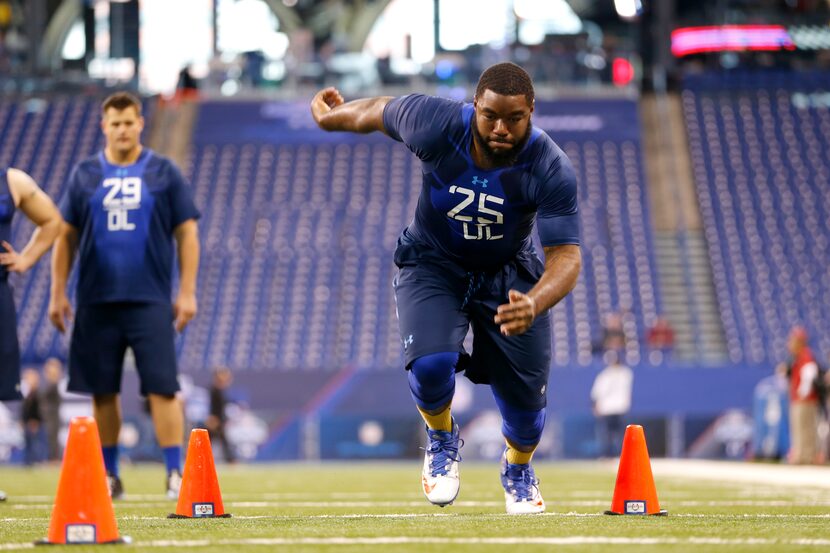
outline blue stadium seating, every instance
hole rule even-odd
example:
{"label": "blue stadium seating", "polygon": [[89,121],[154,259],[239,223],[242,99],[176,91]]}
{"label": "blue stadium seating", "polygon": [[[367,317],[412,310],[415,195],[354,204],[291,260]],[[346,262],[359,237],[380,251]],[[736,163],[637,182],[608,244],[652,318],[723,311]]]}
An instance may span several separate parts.
{"label": "blue stadium seating", "polygon": [[397,364],[400,348],[395,327],[387,323],[396,319],[390,285],[393,275],[391,253],[404,220],[403,209],[414,207],[385,199],[405,197],[404,189],[416,178],[407,152],[383,143],[349,145],[232,144],[196,146],[188,171],[198,204],[204,206],[202,223],[204,251],[200,284],[203,312],[190,329],[182,351],[183,365],[209,366],[220,362],[257,369],[337,369],[351,362],[369,366]]}
{"label": "blue stadium seating", "polygon": [[794,324],[804,324],[811,332],[820,351],[830,352],[830,218],[830,159],[827,154],[830,143],[830,95],[830,73],[742,72],[694,76],[686,79],[683,99],[694,173],[729,355],[733,362],[773,365],[785,358],[787,333]]}
{"label": "blue stadium seating", "polygon": [[[28,172],[51,197],[59,198],[73,164],[101,148],[103,140],[98,123],[99,102],[93,99],[56,98],[48,101],[36,99],[0,102],[0,165],[16,167]],[[22,278],[11,276],[18,305],[18,330],[24,361],[39,361],[51,355],[65,356],[65,343],[52,328],[47,316],[49,288],[49,258],[47,256]],[[16,246],[21,249],[34,227],[23,217],[16,217],[13,226],[13,238]]]}

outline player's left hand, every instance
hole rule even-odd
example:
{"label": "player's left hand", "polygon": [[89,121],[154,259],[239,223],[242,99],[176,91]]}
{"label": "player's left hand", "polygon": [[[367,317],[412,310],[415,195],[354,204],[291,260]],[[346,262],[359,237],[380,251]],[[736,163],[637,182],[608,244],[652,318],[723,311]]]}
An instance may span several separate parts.
{"label": "player's left hand", "polygon": [[182,332],[189,322],[193,319],[197,312],[197,302],[195,294],[184,293],[180,292],[177,297],[174,303],[173,308],[175,320],[174,324],[177,332]]}
{"label": "player's left hand", "polygon": [[536,307],[534,299],[530,296],[515,290],[510,290],[508,293],[509,304],[504,304],[499,306],[494,320],[496,324],[500,325],[500,330],[503,335],[508,336],[513,336],[521,334],[525,332],[531,327],[536,315]]}
{"label": "player's left hand", "polygon": [[31,265],[25,257],[16,251],[12,245],[6,241],[2,241],[1,245],[6,251],[4,254],[0,249],[0,265],[3,265],[7,271],[12,272],[22,273],[29,269]]}

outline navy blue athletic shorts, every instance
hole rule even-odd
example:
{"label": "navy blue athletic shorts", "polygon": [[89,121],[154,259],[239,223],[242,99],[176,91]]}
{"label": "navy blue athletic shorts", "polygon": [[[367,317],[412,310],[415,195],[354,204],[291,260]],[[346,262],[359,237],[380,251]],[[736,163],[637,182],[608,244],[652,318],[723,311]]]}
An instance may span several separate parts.
{"label": "navy blue athletic shorts", "polygon": [[[503,336],[494,321],[498,305],[508,303],[508,290],[515,289],[526,294],[535,284],[544,272],[544,265],[533,252],[521,251],[511,262],[490,271],[468,271],[424,244],[399,241],[395,254],[395,262],[399,270],[394,282],[400,333],[404,348],[406,368],[418,357],[439,352],[460,352],[459,368],[474,383],[490,384],[494,391],[510,405],[520,409],[537,410],[546,406],[546,393],[551,357],[551,338],[549,313],[539,316],[528,331],[520,335],[509,337]],[[462,343],[471,325],[473,333],[472,354],[467,354]]]}
{"label": "navy blue athletic shorts", "polygon": [[7,401],[21,399],[20,388],[20,354],[17,333],[17,323],[15,307],[11,288],[5,279],[0,279],[0,400]]}
{"label": "navy blue athletic shorts", "polygon": [[174,342],[173,313],[171,304],[149,303],[105,303],[80,306],[76,314],[69,352],[69,391],[98,395],[120,393],[124,356],[128,346],[133,350],[141,384],[141,394],[173,395],[179,390]]}

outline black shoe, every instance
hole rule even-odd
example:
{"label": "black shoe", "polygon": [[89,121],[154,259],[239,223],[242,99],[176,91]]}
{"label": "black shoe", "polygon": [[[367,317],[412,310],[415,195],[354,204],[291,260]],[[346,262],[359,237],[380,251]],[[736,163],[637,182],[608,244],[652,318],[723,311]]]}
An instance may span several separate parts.
{"label": "black shoe", "polygon": [[114,500],[122,499],[124,495],[124,490],[122,482],[120,478],[111,474],[107,474],[107,481],[111,498]]}

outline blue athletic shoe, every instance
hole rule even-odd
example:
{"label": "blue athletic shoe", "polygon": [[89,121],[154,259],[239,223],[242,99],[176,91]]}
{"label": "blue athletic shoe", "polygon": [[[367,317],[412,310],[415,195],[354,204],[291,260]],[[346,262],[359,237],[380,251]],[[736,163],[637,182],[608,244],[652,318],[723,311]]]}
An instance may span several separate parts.
{"label": "blue athletic shoe", "polygon": [[459,427],[453,420],[453,432],[427,429],[428,439],[428,446],[425,450],[425,456],[422,474],[422,482],[423,490],[427,498],[431,503],[443,507],[452,503],[459,493],[460,485],[458,464],[461,459],[459,449],[463,443],[459,438]]}
{"label": "blue athletic shoe", "polygon": [[536,514],[545,512],[545,504],[538,487],[539,482],[531,465],[527,464],[511,464],[506,461],[506,450],[502,457],[501,482],[505,492],[506,509],[508,514]]}

